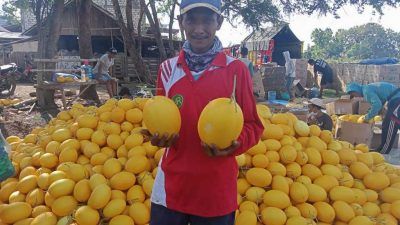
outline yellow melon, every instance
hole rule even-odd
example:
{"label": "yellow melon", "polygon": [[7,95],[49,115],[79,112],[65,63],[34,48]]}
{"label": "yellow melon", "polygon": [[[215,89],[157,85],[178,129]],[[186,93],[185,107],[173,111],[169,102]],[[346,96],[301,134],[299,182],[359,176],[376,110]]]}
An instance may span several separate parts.
{"label": "yellow melon", "polygon": [[296,134],[302,137],[304,137],[309,136],[310,132],[310,128],[304,121],[298,120],[294,123],[294,127]]}
{"label": "yellow melon", "polygon": [[35,207],[44,204],[44,198],[45,194],[44,191],[39,188],[36,188],[27,194],[26,197],[25,201],[33,207]]}
{"label": "yellow melon", "polygon": [[237,181],[237,185],[238,193],[242,195],[244,195],[246,192],[251,186],[246,179],[242,178],[239,178]]}
{"label": "yellow melon", "polygon": [[388,213],[381,213],[383,214],[379,214],[376,218],[376,225],[397,225],[397,219],[392,215]]}
{"label": "yellow melon", "polygon": [[327,148],[327,144],[318,137],[314,136],[310,136],[308,140],[307,147],[311,147],[315,148],[319,150],[326,150]]}
{"label": "yellow melon", "polygon": [[259,212],[259,208],[257,204],[251,201],[245,201],[241,203],[239,207],[239,211],[241,212],[248,211],[255,213],[257,216]]}
{"label": "yellow melon", "polygon": [[161,96],[156,96],[148,100],[144,108],[143,113],[143,120],[147,128],[152,134],[167,135],[172,136],[170,135],[178,134],[180,129],[181,123],[181,119],[179,110],[175,103],[171,99]]}
{"label": "yellow melon", "polygon": [[305,218],[315,219],[317,216],[317,211],[314,206],[308,203],[300,203],[302,204],[297,204],[296,207],[297,208],[300,210],[302,216]]}
{"label": "yellow melon", "polygon": [[272,178],[272,183],[271,185],[272,189],[281,191],[288,195],[289,195],[289,184],[286,178],[282,176],[278,175],[277,175]]}
{"label": "yellow melon", "polygon": [[246,191],[245,195],[248,200],[254,202],[258,204],[259,203],[263,201],[263,196],[265,192],[266,191],[262,188],[258,187],[251,187]]}
{"label": "yellow melon", "polygon": [[290,178],[294,179],[300,176],[302,171],[301,170],[301,166],[295,162],[294,163],[290,163],[286,165],[286,176]]}
{"label": "yellow melon", "polygon": [[286,176],[286,167],[280,163],[278,162],[270,162],[267,167],[267,169],[273,176],[276,175]]}
{"label": "yellow melon", "polygon": [[298,203],[303,203],[307,201],[309,196],[308,190],[306,186],[303,184],[299,182],[294,182],[290,187],[290,197],[293,202]]}
{"label": "yellow melon", "polygon": [[377,217],[381,212],[380,207],[376,204],[371,202],[367,202],[362,206],[363,208],[363,214],[364,216],[373,217]]}
{"label": "yellow melon", "polygon": [[279,153],[281,161],[282,162],[286,164],[291,163],[295,161],[297,157],[297,153],[296,149],[292,146],[288,145],[284,146],[279,150]]}
{"label": "yellow melon", "polygon": [[[244,121],[242,112],[240,106],[232,100],[227,98],[218,98],[208,103],[200,115],[198,123],[198,132],[201,140],[205,143],[210,145],[214,144],[220,149],[224,149],[232,145],[233,141],[237,140],[242,130]],[[146,109],[144,115],[146,119]],[[146,126],[148,124],[145,119]],[[160,127],[160,124],[157,125]]]}
{"label": "yellow melon", "polygon": [[70,130],[68,129],[63,128],[56,130],[51,136],[53,140],[61,143],[62,142],[66,140],[71,138],[72,136],[72,134]]}
{"label": "yellow melon", "polygon": [[104,184],[102,184],[94,188],[94,189],[90,196],[87,205],[95,209],[99,209],[105,207],[109,201],[111,197],[111,189],[108,185]]}
{"label": "yellow melon", "polygon": [[260,117],[264,119],[270,119],[272,116],[272,114],[268,106],[263,104],[257,104],[256,106],[257,112]]}
{"label": "yellow melon", "polygon": [[339,183],[337,178],[333,176],[329,175],[324,175],[315,179],[313,183],[321,187],[326,191],[329,192],[333,187],[338,186],[339,186]]}
{"label": "yellow melon", "polygon": [[285,224],[287,219],[286,215],[281,209],[273,207],[265,207],[261,212],[261,219],[264,225],[283,225]]}
{"label": "yellow melon", "polygon": [[327,194],[325,190],[321,187],[315,184],[307,184],[305,185],[307,189],[309,194],[308,198],[308,202],[312,202],[312,203],[316,202],[325,201],[327,197]]}
{"label": "yellow melon", "polygon": [[100,216],[97,210],[94,209],[89,206],[81,206],[75,211],[74,216],[75,219],[78,224],[92,225],[96,225],[98,224],[100,220]]}
{"label": "yellow melon", "polygon": [[310,164],[305,164],[307,165],[302,166],[302,174],[310,178],[312,181],[319,177],[323,175],[320,169],[314,165]]}
{"label": "yellow melon", "polygon": [[73,195],[76,200],[80,202],[86,202],[89,198],[91,193],[91,189],[89,180],[85,179],[84,179],[75,184]]}
{"label": "yellow melon", "polygon": [[329,196],[332,201],[343,201],[349,203],[349,204],[354,202],[355,200],[355,198],[353,190],[350,188],[342,186],[336,186],[331,189],[329,193]]}
{"label": "yellow melon", "polygon": [[127,190],[133,186],[135,184],[136,180],[134,174],[125,171],[117,173],[111,177],[110,181],[110,185],[112,189],[117,190],[123,190],[121,191]]}
{"label": "yellow melon", "polygon": [[0,211],[0,217],[1,221],[7,224],[12,224],[16,222],[27,218],[31,215],[32,209],[32,208],[28,203],[22,202],[16,202],[4,206]]}
{"label": "yellow melon", "polygon": [[284,209],[291,205],[290,200],[287,194],[281,191],[277,190],[272,190],[265,192],[265,193],[263,197],[264,200],[263,201],[266,206],[275,207],[280,209]]}
{"label": "yellow melon", "polygon": [[118,225],[122,224],[127,225],[134,225],[134,222],[132,218],[126,215],[118,215],[114,217],[110,220],[109,225]]}
{"label": "yellow melon", "polygon": [[390,185],[390,180],[388,176],[385,173],[381,172],[373,172],[368,174],[363,177],[363,182],[366,187],[373,190],[379,191],[384,189]]}
{"label": "yellow melon", "polygon": [[275,124],[268,124],[264,126],[266,127],[265,128],[262,137],[264,139],[272,139],[279,140],[283,137],[284,133],[282,128],[279,126]]}
{"label": "yellow melon", "polygon": [[320,152],[321,154],[322,161],[325,165],[326,164],[336,165],[340,163],[340,159],[338,154],[335,151],[331,150],[325,150],[327,151],[322,151]]}
{"label": "yellow melon", "polygon": [[144,224],[142,225],[149,223],[150,219],[150,211],[143,203],[135,202],[129,208],[129,215],[132,219],[133,218],[135,224]]}
{"label": "yellow melon", "polygon": [[257,217],[255,213],[250,211],[244,211],[239,213],[235,220],[235,225],[257,225]]}
{"label": "yellow melon", "polygon": [[329,224],[332,223],[335,218],[335,211],[333,207],[327,203],[325,202],[317,202],[313,204],[313,205],[317,211],[317,217],[318,221],[321,221]]}
{"label": "yellow melon", "polygon": [[76,209],[77,205],[77,203],[76,199],[72,196],[63,196],[54,200],[54,201],[51,206],[52,210],[53,213],[58,216],[66,216],[72,214],[72,212]]}
{"label": "yellow melon", "polygon": [[[268,166],[269,162],[269,160],[267,156],[263,154],[257,154],[252,157],[252,164],[254,167],[261,168],[266,168]],[[243,157],[243,161],[242,166],[246,165],[245,164],[245,157],[246,156],[242,155]]]}
{"label": "yellow melon", "polygon": [[127,110],[125,116],[127,121],[132,122],[130,123],[136,124],[141,122],[143,118],[143,114],[141,110],[136,108],[132,109]]}
{"label": "yellow melon", "polygon": [[371,219],[366,216],[357,216],[353,218],[348,224],[349,225],[373,225],[375,224]]}
{"label": "yellow melon", "polygon": [[261,168],[252,168],[246,172],[246,178],[248,182],[254,186],[259,187],[265,187],[271,184],[272,178],[271,174],[268,170]]}
{"label": "yellow melon", "polygon": [[351,206],[347,203],[343,201],[335,201],[334,203],[333,201],[332,207],[334,208],[335,212],[336,218],[341,221],[347,222],[354,218],[356,216]]}
{"label": "yellow melon", "polygon": [[289,218],[294,217],[301,216],[300,210],[298,209],[294,206],[291,206],[287,207],[284,211],[288,219]]}
{"label": "yellow melon", "polygon": [[384,189],[379,193],[379,197],[381,201],[388,203],[392,203],[400,200],[400,189],[391,187],[388,187]]}
{"label": "yellow melon", "polygon": [[399,220],[400,220],[400,201],[396,201],[392,203],[390,213]]}
{"label": "yellow melon", "polygon": [[269,151],[277,151],[282,147],[280,142],[278,140],[272,139],[267,139],[263,141],[264,145],[266,146],[266,150]]}

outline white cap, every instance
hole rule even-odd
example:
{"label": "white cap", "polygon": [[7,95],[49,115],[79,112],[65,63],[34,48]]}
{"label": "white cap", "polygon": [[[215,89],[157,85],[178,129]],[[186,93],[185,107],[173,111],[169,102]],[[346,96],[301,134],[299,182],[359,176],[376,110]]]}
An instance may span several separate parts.
{"label": "white cap", "polygon": [[317,106],[323,109],[326,109],[325,104],[324,104],[322,99],[316,98],[311,98],[313,99],[309,100],[309,104],[312,104]]}

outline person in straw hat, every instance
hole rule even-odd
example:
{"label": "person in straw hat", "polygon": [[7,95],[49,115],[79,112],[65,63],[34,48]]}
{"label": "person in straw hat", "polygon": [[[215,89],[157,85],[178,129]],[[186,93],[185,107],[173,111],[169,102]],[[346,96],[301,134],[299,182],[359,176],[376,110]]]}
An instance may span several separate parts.
{"label": "person in straw hat", "polygon": [[326,109],[322,99],[316,98],[312,98],[314,99],[309,100],[308,105],[309,103],[309,117],[308,121],[309,125],[314,124],[318,126],[323,130],[327,130],[331,131],[333,127],[333,123],[331,117],[327,114],[321,110]]}

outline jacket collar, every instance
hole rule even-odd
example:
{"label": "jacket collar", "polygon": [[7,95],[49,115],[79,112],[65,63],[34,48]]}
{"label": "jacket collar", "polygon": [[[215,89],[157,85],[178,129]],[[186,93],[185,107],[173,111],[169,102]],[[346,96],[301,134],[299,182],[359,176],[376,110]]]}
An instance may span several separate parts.
{"label": "jacket collar", "polygon": [[[220,67],[226,67],[227,65],[227,59],[225,53],[221,52],[219,52],[211,63],[211,66]],[[185,58],[185,52],[182,50],[181,50],[178,57],[177,64],[180,66],[187,66],[187,64]]]}

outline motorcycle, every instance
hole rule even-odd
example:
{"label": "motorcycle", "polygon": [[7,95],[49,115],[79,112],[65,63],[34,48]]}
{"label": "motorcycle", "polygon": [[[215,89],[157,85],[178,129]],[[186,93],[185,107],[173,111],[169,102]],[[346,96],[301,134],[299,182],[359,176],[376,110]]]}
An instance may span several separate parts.
{"label": "motorcycle", "polygon": [[0,94],[3,96],[10,96],[14,95],[14,94],[16,87],[17,70],[18,68],[16,64],[15,63],[11,63],[6,65],[0,66]]}
{"label": "motorcycle", "polygon": [[37,79],[37,75],[36,73],[32,71],[33,67],[32,65],[26,63],[25,68],[19,67],[18,70],[18,75],[17,79],[19,82],[23,82],[36,83]]}

